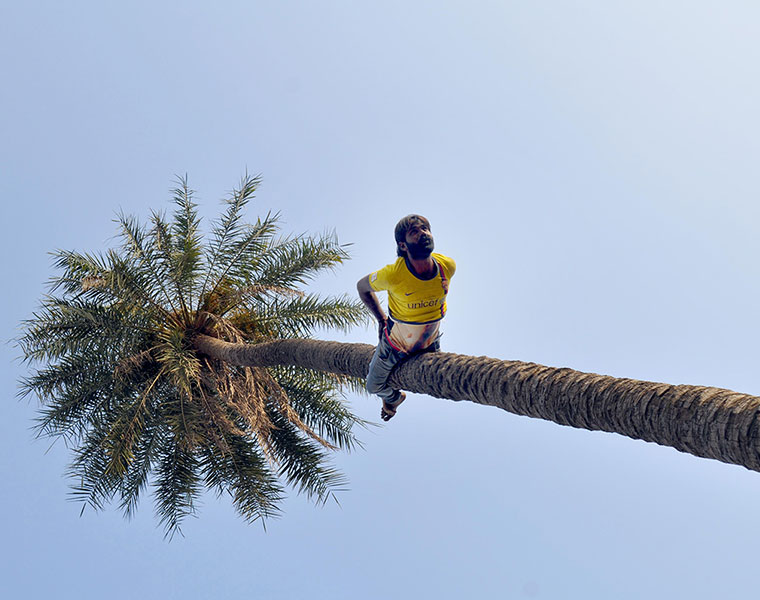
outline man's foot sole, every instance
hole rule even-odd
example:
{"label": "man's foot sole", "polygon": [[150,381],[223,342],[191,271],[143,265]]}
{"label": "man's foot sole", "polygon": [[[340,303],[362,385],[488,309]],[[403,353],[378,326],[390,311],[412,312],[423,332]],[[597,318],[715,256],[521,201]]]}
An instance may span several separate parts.
{"label": "man's foot sole", "polygon": [[406,398],[406,394],[404,392],[400,392],[399,398],[395,403],[390,403],[383,401],[383,405],[381,409],[381,419],[386,422],[390,420],[396,413],[398,406],[403,403]]}

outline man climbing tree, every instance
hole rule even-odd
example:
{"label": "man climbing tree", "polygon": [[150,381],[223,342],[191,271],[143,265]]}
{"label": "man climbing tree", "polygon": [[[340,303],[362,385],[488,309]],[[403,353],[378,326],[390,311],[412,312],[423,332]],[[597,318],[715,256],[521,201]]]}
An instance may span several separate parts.
{"label": "man climbing tree", "polygon": [[[379,395],[383,401],[380,417],[385,421],[390,420],[406,397],[404,392],[392,389],[388,384],[388,376],[397,364],[412,355],[424,352],[435,352],[439,350],[439,325],[446,312],[446,299],[450,280],[456,269],[455,260],[434,252],[434,244],[429,222],[425,217],[412,214],[401,219],[395,227],[395,237],[398,257],[396,261],[361,279],[357,285],[359,296],[379,322],[379,341],[372,359],[366,381],[366,388],[370,393]],[[385,313],[375,293],[383,290],[387,291],[390,319]]]}
{"label": "man climbing tree", "polygon": [[[181,178],[173,199],[176,208],[170,218],[154,212],[149,225],[123,215],[118,218],[122,244],[101,253],[56,252],[52,288],[16,340],[32,370],[22,382],[22,392],[38,396],[42,404],[37,432],[64,439],[73,449],[74,496],[97,510],[114,499],[129,516],[148,487],[152,488],[157,513],[170,535],[179,530],[184,517],[195,513],[197,501],[205,489],[229,494],[238,513],[249,522],[277,515],[287,485],[322,503],[343,485],[342,475],[329,464],[328,450],[355,447],[354,426],[364,424],[337,398],[338,386],[363,382],[383,399],[382,419],[389,420],[405,397],[400,389],[456,401],[468,401],[579,428],[611,432],[760,471],[760,397],[709,387],[635,381],[511,360],[435,352],[455,261],[434,252],[429,221],[418,215],[407,216],[395,227],[398,260],[358,282],[359,295],[380,323],[378,347],[313,339],[314,328],[349,329],[366,321],[364,305],[344,297],[320,297],[306,290],[313,276],[348,259],[335,237],[279,237],[276,217],[269,214],[249,225],[242,221],[243,211],[257,188],[258,178],[246,175],[205,239],[187,181]],[[374,293],[388,290],[389,319]]]}

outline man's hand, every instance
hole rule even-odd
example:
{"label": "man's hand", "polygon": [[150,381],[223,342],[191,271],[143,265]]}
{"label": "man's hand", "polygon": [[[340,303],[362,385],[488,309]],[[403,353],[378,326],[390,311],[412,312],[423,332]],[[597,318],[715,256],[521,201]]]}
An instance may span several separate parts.
{"label": "man's hand", "polygon": [[378,321],[378,327],[379,339],[382,339],[384,335],[384,332],[387,326],[387,318],[382,320]]}

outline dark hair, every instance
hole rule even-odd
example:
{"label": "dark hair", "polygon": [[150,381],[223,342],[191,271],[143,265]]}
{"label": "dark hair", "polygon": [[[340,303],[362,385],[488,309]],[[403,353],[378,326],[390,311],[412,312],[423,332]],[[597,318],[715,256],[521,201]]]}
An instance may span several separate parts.
{"label": "dark hair", "polygon": [[407,254],[397,245],[401,242],[406,242],[406,233],[411,227],[418,224],[423,224],[430,230],[430,223],[425,217],[415,214],[410,214],[401,219],[397,224],[394,232],[396,243],[397,256],[403,257]]}

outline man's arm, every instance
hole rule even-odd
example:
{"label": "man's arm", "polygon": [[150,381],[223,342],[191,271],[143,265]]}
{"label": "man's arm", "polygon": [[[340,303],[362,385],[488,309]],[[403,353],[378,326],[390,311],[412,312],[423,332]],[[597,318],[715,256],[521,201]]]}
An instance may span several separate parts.
{"label": "man's arm", "polygon": [[382,336],[387,320],[387,316],[383,310],[377,297],[369,282],[369,275],[359,280],[357,284],[357,290],[360,298],[368,308],[378,322],[379,328],[379,335]]}

